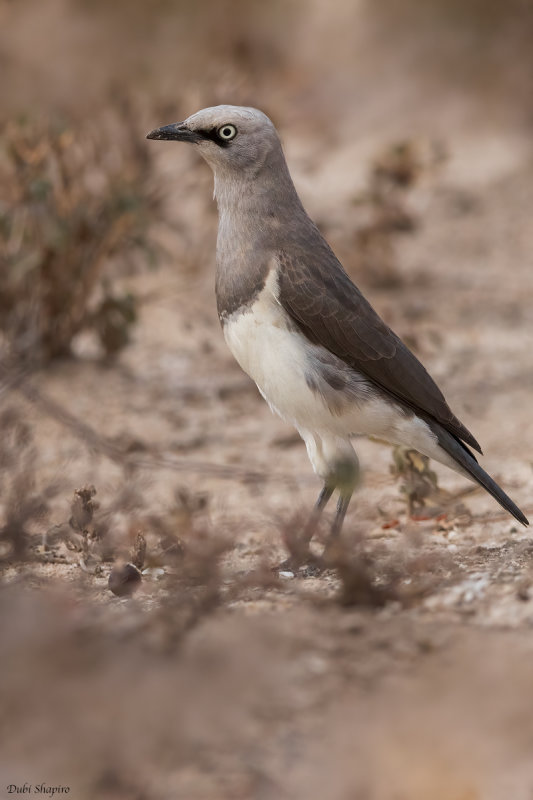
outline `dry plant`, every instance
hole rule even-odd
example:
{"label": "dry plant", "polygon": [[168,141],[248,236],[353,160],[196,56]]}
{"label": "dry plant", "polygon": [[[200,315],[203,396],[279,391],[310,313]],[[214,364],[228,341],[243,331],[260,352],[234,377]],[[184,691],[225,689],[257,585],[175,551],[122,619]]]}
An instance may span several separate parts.
{"label": "dry plant", "polygon": [[36,526],[42,526],[47,514],[49,502],[59,491],[59,483],[50,481],[39,486],[36,468],[36,452],[31,429],[15,406],[9,405],[0,412],[0,439],[2,443],[0,450],[0,562],[19,562],[28,558],[32,532]]}
{"label": "dry plant", "polygon": [[448,553],[434,553],[422,548],[420,538],[413,532],[410,537],[406,537],[400,547],[382,549],[378,544],[360,541],[349,547],[345,541],[339,541],[328,555],[329,566],[334,569],[339,582],[339,591],[335,600],[343,607],[380,608],[394,602],[406,608],[419,605],[425,598],[438,592],[461,578],[461,573]]}
{"label": "dry plant", "polygon": [[38,357],[45,361],[68,353],[74,336],[84,329],[93,328],[108,354],[116,352],[127,343],[129,330],[135,319],[135,304],[132,295],[115,292],[110,285],[111,265],[130,263],[140,249],[154,258],[148,235],[148,225],[159,198],[150,187],[151,165],[148,152],[129,105],[122,101],[118,109],[120,118],[98,118],[82,125],[51,120],[26,120],[7,124],[0,134],[0,332],[18,355]]}
{"label": "dry plant", "polygon": [[48,529],[43,535],[43,557],[47,562],[68,558],[62,546],[72,553],[83,571],[92,574],[101,574],[103,564],[123,559],[129,551],[132,563],[139,569],[144,565],[147,544],[143,531],[154,531],[154,535],[158,533],[154,523],[157,517],[148,515],[148,503],[139,478],[129,476],[126,472],[121,483],[111,489],[111,496],[104,503],[96,499],[97,491],[94,485],[85,485],[74,490],[68,519]]}
{"label": "dry plant", "polygon": [[467,496],[480,490],[477,485],[472,485],[455,492],[451,492],[439,486],[437,473],[432,470],[430,459],[414,449],[398,446],[392,449],[392,463],[390,467],[391,474],[400,482],[400,492],[406,500],[408,513],[411,518],[419,520],[434,518],[443,524],[456,524],[463,526],[470,524],[472,517],[471,513],[462,501]]}
{"label": "dry plant", "polygon": [[393,448],[393,463],[390,468],[393,475],[402,481],[400,491],[406,498],[408,510],[410,516],[426,506],[426,502],[437,497],[439,491],[437,474],[430,467],[430,459],[413,449],[399,446]]}
{"label": "dry plant", "polygon": [[423,177],[440,166],[445,158],[445,151],[440,143],[412,139],[393,143],[375,157],[371,165],[366,189],[353,199],[363,220],[355,232],[352,250],[357,254],[357,268],[363,272],[369,284],[381,288],[393,288],[402,284],[403,280],[398,268],[396,249],[397,236],[414,233],[418,225],[418,220],[411,207],[410,194]]}

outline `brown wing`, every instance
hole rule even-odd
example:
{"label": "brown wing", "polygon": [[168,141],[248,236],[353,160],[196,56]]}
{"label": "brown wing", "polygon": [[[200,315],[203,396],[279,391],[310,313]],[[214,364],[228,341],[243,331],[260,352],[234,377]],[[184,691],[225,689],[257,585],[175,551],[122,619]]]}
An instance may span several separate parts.
{"label": "brown wing", "polygon": [[369,378],[383,390],[422,415],[435,419],[448,431],[481,453],[481,448],[473,436],[451,411],[437,385],[417,358],[381,319],[350,279],[325,241],[318,235],[312,249],[295,247],[290,256],[286,251],[278,253],[279,271],[279,302],[309,340],[321,345]]}

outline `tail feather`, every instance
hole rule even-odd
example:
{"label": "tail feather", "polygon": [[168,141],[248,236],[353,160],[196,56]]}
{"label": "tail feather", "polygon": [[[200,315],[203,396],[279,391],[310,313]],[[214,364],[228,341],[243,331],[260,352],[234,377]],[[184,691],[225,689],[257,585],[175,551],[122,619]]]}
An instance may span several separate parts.
{"label": "tail feather", "polygon": [[452,434],[447,431],[439,424],[433,421],[428,423],[438,439],[439,445],[480,485],[508,512],[518,521],[525,526],[529,525],[529,521],[523,513],[501,488],[478,463],[475,457],[467,447]]}

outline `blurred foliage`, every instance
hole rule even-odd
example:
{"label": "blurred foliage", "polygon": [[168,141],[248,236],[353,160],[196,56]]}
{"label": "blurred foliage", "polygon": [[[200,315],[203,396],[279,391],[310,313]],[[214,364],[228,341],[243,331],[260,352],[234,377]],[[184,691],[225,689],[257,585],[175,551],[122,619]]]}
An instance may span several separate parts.
{"label": "blurred foliage", "polygon": [[389,31],[404,48],[418,54],[420,63],[429,77],[439,76],[442,81],[460,91],[472,90],[481,98],[493,95],[513,105],[521,105],[533,87],[533,50],[530,43],[533,33],[533,3],[529,0],[382,0],[378,3],[366,0],[366,10],[378,24],[382,35]]}
{"label": "blurred foliage", "polygon": [[391,472],[397,478],[402,480],[400,490],[406,499],[410,516],[424,507],[428,500],[434,499],[439,491],[437,474],[430,467],[430,459],[426,456],[413,449],[400,446],[395,446],[392,451],[393,461]]}
{"label": "blurred foliage", "polygon": [[355,271],[363,275],[368,284],[381,288],[393,288],[402,284],[404,279],[398,267],[398,260],[395,246],[398,235],[411,234],[416,231],[419,221],[412,207],[410,194],[419,184],[439,170],[447,158],[444,146],[439,142],[420,139],[407,139],[392,143],[378,153],[371,163],[366,188],[353,199],[359,214],[359,222],[348,248],[355,253]]}
{"label": "blurred foliage", "polygon": [[23,561],[27,556],[27,549],[35,527],[39,528],[47,516],[50,500],[58,494],[60,486],[56,481],[39,481],[36,472],[36,448],[32,430],[15,404],[2,407],[0,414],[0,439],[2,443],[0,450],[0,507],[2,511],[2,517],[0,521],[0,564],[4,561]]}
{"label": "blurred foliage", "polygon": [[[524,92],[531,93],[533,10],[532,0],[429,0],[335,0],[327,5],[319,0],[273,0],[267,3],[256,0],[117,0],[113,4],[102,0],[0,0],[0,53],[4,80],[0,83],[0,120],[21,109],[59,107],[82,115],[115,84],[124,84],[154,101],[180,112],[225,101],[259,105],[274,117],[335,122],[352,114],[359,120],[367,105],[393,103],[396,96],[424,84],[424,104],[440,103],[439,95],[444,89],[483,102],[492,101],[525,114]],[[409,115],[409,108],[402,102],[397,113]]]}
{"label": "blurred foliage", "polygon": [[380,6],[383,13],[388,14],[415,12],[420,22],[427,21],[433,23],[447,23],[454,26],[460,25],[483,34],[487,33],[491,34],[502,33],[504,28],[519,25],[523,26],[527,22],[533,22],[533,8],[529,0],[466,0],[381,0]]}
{"label": "blurred foliage", "polygon": [[150,187],[151,163],[144,139],[134,123],[132,111],[126,103],[122,103],[119,119],[93,118],[83,126],[53,121],[33,120],[8,123],[0,133],[0,330],[15,353],[46,360],[69,353],[73,336],[90,327],[96,332],[106,352],[114,353],[128,342],[130,326],[135,322],[135,304],[132,296],[115,294],[110,286],[111,269],[130,263],[141,250],[153,259],[156,254],[148,239],[148,225],[160,200]]}

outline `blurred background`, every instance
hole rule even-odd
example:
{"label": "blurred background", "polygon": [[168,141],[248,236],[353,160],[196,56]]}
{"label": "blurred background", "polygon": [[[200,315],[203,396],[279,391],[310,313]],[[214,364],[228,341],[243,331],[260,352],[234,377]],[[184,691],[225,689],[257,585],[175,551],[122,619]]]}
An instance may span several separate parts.
{"label": "blurred background", "polygon": [[0,798],[21,786],[70,787],[69,797],[114,800],[281,798],[484,800],[533,797],[531,686],[531,539],[484,494],[471,490],[459,476],[378,442],[356,442],[366,477],[346,523],[346,547],[335,570],[315,577],[280,577],[271,567],[283,559],[319,491],[299,437],[269,410],[225,349],[214,304],[214,259],[217,219],[210,171],[190,147],[144,140],[147,131],[218,103],[253,105],[268,113],[277,127],[303,203],[369,300],[422,360],[487,453],[484,464],[527,514],[532,512],[531,334],[533,322],[533,3],[529,0],[204,0],[0,0],[0,634],[3,641]]}

